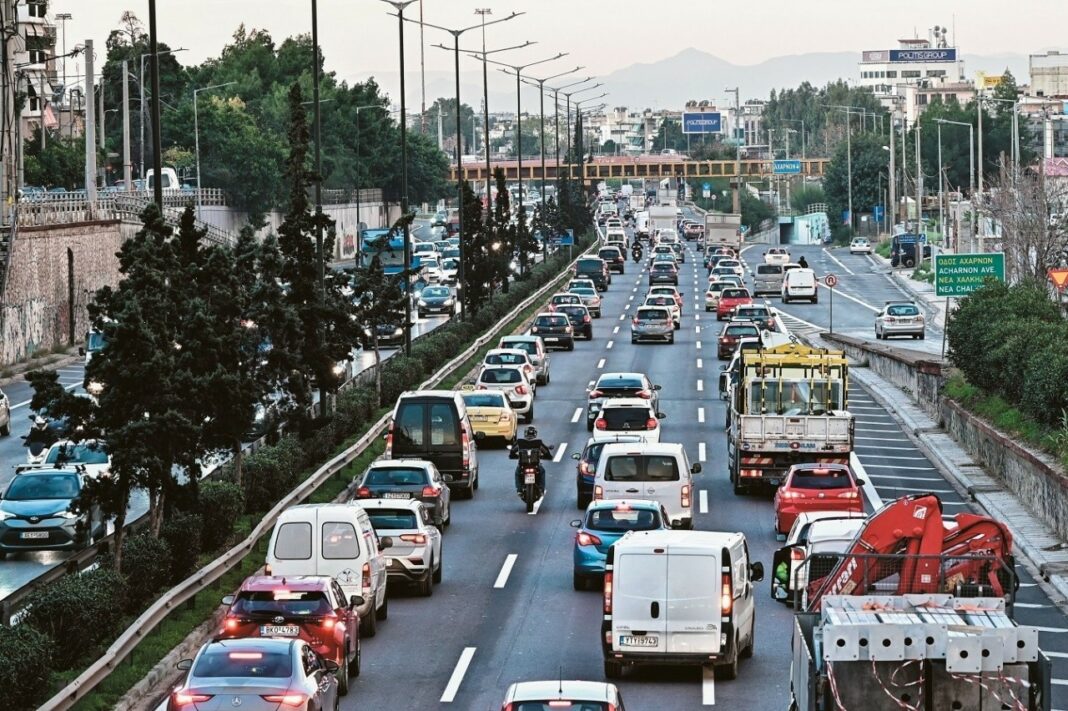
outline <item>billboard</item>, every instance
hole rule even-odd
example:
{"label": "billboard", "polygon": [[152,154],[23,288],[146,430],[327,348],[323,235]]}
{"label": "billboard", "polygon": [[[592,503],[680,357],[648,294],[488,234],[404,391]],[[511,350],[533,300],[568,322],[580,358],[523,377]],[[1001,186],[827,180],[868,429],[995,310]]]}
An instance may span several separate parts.
{"label": "billboard", "polygon": [[682,117],[683,134],[697,134],[720,133],[722,130],[722,116],[720,112],[683,112]]}
{"label": "billboard", "polygon": [[893,63],[898,62],[953,62],[957,60],[957,52],[956,48],[940,48],[936,49],[905,49],[889,50],[889,61]]}

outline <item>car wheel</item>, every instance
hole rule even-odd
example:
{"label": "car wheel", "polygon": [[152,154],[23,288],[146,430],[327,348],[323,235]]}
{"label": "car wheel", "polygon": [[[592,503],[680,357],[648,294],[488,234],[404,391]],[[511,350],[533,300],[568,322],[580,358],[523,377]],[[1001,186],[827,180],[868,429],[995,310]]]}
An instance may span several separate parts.
{"label": "car wheel", "polygon": [[432,577],[434,585],[441,583],[443,575],[443,544],[439,551],[440,557],[437,562],[437,568],[433,572]]}
{"label": "car wheel", "polygon": [[[422,597],[431,597],[433,594],[433,574],[429,569],[423,580],[420,581],[417,586],[419,595]],[[433,565],[433,560],[431,560],[431,569]]]}
{"label": "car wheel", "polygon": [[355,654],[348,664],[349,670],[349,676],[352,678],[358,678],[361,672],[362,660],[362,644],[358,635],[357,637]]}
{"label": "car wheel", "polygon": [[681,321],[679,322],[675,322],[673,328],[674,326],[674,330],[680,330],[681,328]]}
{"label": "car wheel", "polygon": [[388,618],[389,603],[388,588],[381,608],[377,609],[375,615],[376,619],[384,621]]}
{"label": "car wheel", "polygon": [[817,295],[812,298],[812,303],[815,304],[817,304],[819,300]]}
{"label": "car wheel", "polygon": [[477,490],[479,487],[480,482],[479,479],[477,470],[476,470],[473,481],[472,486],[472,491]]}
{"label": "car wheel", "polygon": [[581,510],[585,510],[589,503],[589,499],[583,495],[580,490],[576,492],[576,509]]}
{"label": "car wheel", "polygon": [[727,680],[736,680],[738,673],[738,663],[737,640],[735,643],[735,651],[730,661],[715,668],[715,674],[718,679]]}
{"label": "car wheel", "polygon": [[566,350],[570,351],[574,351],[575,346],[573,338],[572,340],[568,342],[566,349]]}
{"label": "car wheel", "polygon": [[10,422],[8,424],[0,428],[0,436],[10,436]]}
{"label": "car wheel", "polygon": [[524,422],[529,424],[533,422],[534,416],[534,407],[532,403],[527,413],[524,417]]}
{"label": "car wheel", "polygon": [[377,635],[377,621],[378,619],[376,611],[373,610],[360,620],[360,634],[362,637],[371,638]]}
{"label": "car wheel", "polygon": [[341,664],[335,675],[338,685],[338,696],[347,696],[349,692],[349,666],[346,664]]}
{"label": "car wheel", "polygon": [[617,661],[605,660],[604,663],[604,675],[606,679],[614,680],[622,678],[624,671],[623,663]]}
{"label": "car wheel", "polygon": [[675,337],[673,332],[671,335],[670,333],[667,343],[670,344],[674,344],[675,340]]}

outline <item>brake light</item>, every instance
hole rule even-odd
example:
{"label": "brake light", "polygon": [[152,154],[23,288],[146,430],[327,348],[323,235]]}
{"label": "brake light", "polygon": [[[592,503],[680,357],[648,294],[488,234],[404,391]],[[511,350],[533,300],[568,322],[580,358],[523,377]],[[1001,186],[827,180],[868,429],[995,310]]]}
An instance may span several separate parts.
{"label": "brake light", "polygon": [[722,577],[721,608],[723,615],[731,615],[733,603],[732,586],[732,580],[730,572],[725,572]]}
{"label": "brake light", "polygon": [[475,388],[478,390],[486,390],[488,389],[487,386],[480,384]]}
{"label": "brake light", "polygon": [[647,389],[644,389],[637,392],[636,396],[643,399],[650,399],[652,395],[651,391]]}
{"label": "brake light", "polygon": [[638,325],[639,322],[637,317],[636,317],[632,319],[633,326],[634,325]]}
{"label": "brake light", "polygon": [[226,631],[234,631],[240,626],[240,622],[237,618],[228,616],[225,620],[224,627]]}
{"label": "brake light", "polygon": [[548,702],[549,708],[571,708],[573,705],[571,701],[565,700],[553,700]]}
{"label": "brake light", "polygon": [[651,417],[647,419],[646,425],[646,429],[649,430],[656,429],[658,425],[658,419]]}
{"label": "brake light", "polygon": [[603,488],[599,485],[595,485],[593,495],[593,500],[602,500],[604,497]]}
{"label": "brake light", "polygon": [[600,545],[602,542],[600,538],[592,534],[585,532],[579,532],[576,537],[577,543],[581,546]]}
{"label": "brake light", "polygon": [[527,393],[527,389],[525,385],[519,384],[515,389],[515,393],[519,395],[524,395]]}
{"label": "brake light", "polygon": [[688,483],[681,488],[681,504],[683,508],[691,508],[691,487]]}
{"label": "brake light", "polygon": [[804,553],[802,549],[796,547],[791,549],[791,559],[799,561],[804,559]]}
{"label": "brake light", "polygon": [[434,497],[438,495],[438,491],[435,487],[427,485],[422,488],[421,496],[426,497]]}
{"label": "brake light", "polygon": [[287,693],[285,694],[263,695],[262,697],[266,702],[280,704],[284,706],[297,707],[304,705],[308,701],[308,697],[301,693]]}
{"label": "brake light", "polygon": [[793,500],[805,498],[805,494],[798,491],[784,489],[779,492],[781,499]]}
{"label": "brake light", "polygon": [[328,630],[333,629],[337,622],[337,618],[334,614],[326,617],[322,621],[322,627]]}
{"label": "brake light", "polygon": [[468,470],[470,463],[470,439],[466,430],[463,430],[461,435],[462,445],[462,466],[464,470]]}
{"label": "brake light", "polygon": [[604,614],[611,614],[612,610],[613,575],[613,572],[607,571],[604,576],[603,594],[604,598]]}
{"label": "brake light", "polygon": [[232,652],[228,654],[228,658],[235,660],[243,660],[247,661],[254,660],[262,660],[263,656],[262,652]]}
{"label": "brake light", "polygon": [[361,584],[363,596],[369,598],[371,591],[371,568],[369,563],[364,563],[361,571],[362,575]]}
{"label": "brake light", "polygon": [[212,699],[213,695],[184,692],[175,691],[172,698],[175,705],[180,707],[197,703],[204,703]]}
{"label": "brake light", "polygon": [[385,440],[386,441],[385,450],[385,458],[391,458],[391,454],[393,439],[393,423],[392,420],[389,424]]}
{"label": "brake light", "polygon": [[599,417],[595,422],[596,429],[601,430],[607,430],[607,422],[603,417]]}
{"label": "brake light", "polygon": [[371,498],[372,494],[369,488],[365,486],[362,486],[357,489],[357,498]]}
{"label": "brake light", "polygon": [[584,323],[588,323],[591,321],[591,317],[587,314],[588,315],[584,315],[583,320]]}
{"label": "brake light", "polygon": [[399,538],[403,541],[409,542],[422,545],[426,543],[426,534],[402,534]]}
{"label": "brake light", "polygon": [[850,491],[844,492],[838,495],[838,498],[845,499],[859,499],[859,493],[854,490]]}

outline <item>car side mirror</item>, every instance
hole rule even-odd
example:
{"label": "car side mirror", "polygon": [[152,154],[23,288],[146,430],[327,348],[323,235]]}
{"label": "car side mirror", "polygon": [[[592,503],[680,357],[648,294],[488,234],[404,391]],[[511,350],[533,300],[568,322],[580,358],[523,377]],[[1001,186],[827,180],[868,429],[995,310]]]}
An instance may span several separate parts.
{"label": "car side mirror", "polygon": [[350,608],[354,609],[363,605],[366,600],[360,595],[352,595],[349,599],[349,604]]}
{"label": "car side mirror", "polygon": [[857,478],[856,482],[858,486],[866,486],[867,484],[866,480],[861,479]]}
{"label": "car side mirror", "polygon": [[221,600],[221,604],[228,606],[232,606],[235,600],[235,595],[225,595]]}
{"label": "car side mirror", "polygon": [[577,461],[581,459],[581,454],[577,452],[576,452],[571,455],[572,459]]}
{"label": "car side mirror", "polygon": [[575,519],[577,520],[572,520],[569,525],[574,528],[578,528],[581,524],[582,523],[580,519]]}
{"label": "car side mirror", "polygon": [[183,659],[176,663],[176,668],[180,670],[187,671],[191,669],[193,663],[193,659]]}
{"label": "car side mirror", "polygon": [[697,474],[701,473],[702,469],[701,463],[694,463],[691,467],[691,474]]}
{"label": "car side mirror", "polygon": [[752,582],[761,582],[764,577],[764,568],[762,562],[755,562],[750,565],[750,578]]}
{"label": "car side mirror", "polygon": [[393,547],[393,537],[382,537],[379,541],[379,550],[384,550]]}
{"label": "car side mirror", "polygon": [[340,667],[336,661],[328,659],[324,659],[324,667],[327,672],[333,674],[339,671]]}
{"label": "car side mirror", "polygon": [[656,416],[657,416],[657,419],[664,419],[667,417],[666,413],[660,412],[658,412]]}
{"label": "car side mirror", "polygon": [[654,385],[653,386],[653,390],[660,391],[662,388],[662,386],[658,384]]}
{"label": "car side mirror", "polygon": [[85,356],[86,352],[84,347],[79,347],[78,350],[78,355],[81,356]]}

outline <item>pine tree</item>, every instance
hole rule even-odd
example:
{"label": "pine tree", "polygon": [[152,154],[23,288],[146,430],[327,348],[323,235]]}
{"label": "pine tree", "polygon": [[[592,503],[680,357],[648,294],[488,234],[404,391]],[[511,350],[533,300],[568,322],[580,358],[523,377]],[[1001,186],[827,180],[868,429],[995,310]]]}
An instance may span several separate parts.
{"label": "pine tree", "polygon": [[503,292],[508,294],[511,263],[515,242],[515,227],[512,223],[509,194],[503,169],[498,167],[494,172],[497,193],[494,202],[493,220],[494,226],[494,237],[490,245],[490,259],[494,266],[495,281],[499,283]]}

